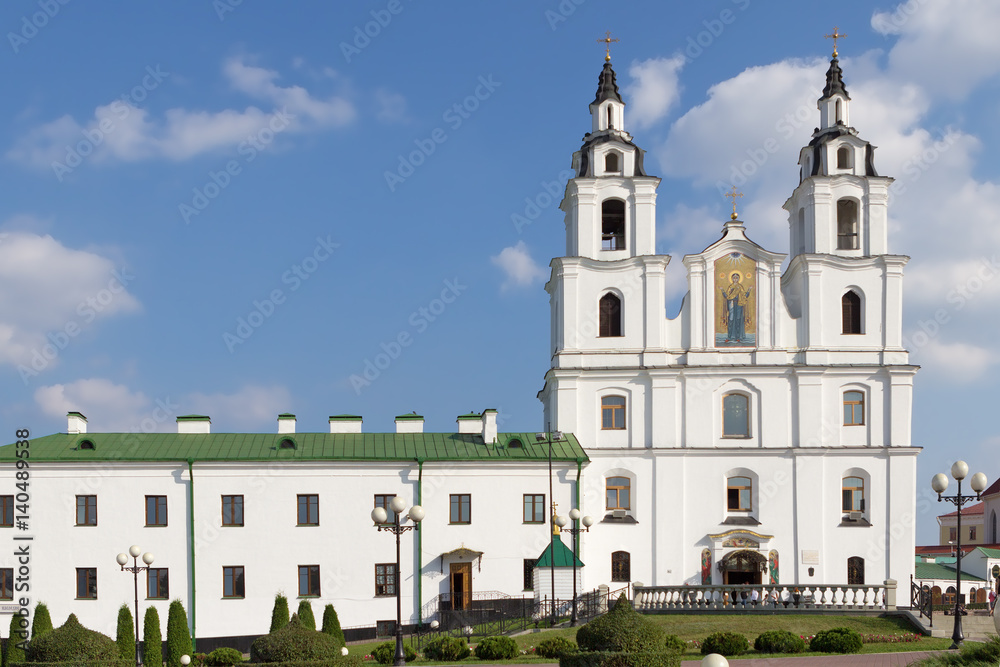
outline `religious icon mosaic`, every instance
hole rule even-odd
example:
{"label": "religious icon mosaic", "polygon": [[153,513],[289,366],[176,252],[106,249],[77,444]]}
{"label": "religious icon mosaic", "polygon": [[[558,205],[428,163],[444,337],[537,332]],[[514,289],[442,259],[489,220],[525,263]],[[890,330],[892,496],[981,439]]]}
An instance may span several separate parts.
{"label": "religious icon mosaic", "polygon": [[738,252],[732,252],[714,261],[715,287],[715,347],[756,347],[757,314],[756,262],[745,254]]}

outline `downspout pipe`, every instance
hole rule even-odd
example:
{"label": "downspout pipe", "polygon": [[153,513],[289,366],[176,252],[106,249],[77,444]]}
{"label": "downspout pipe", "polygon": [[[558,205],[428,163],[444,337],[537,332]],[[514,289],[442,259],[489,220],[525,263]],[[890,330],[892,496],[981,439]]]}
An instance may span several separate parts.
{"label": "downspout pipe", "polygon": [[189,470],[189,531],[190,553],[191,577],[191,600],[190,605],[191,627],[191,635],[192,653],[197,652],[196,645],[196,574],[195,551],[195,525],[194,492],[193,459],[188,458],[187,462]]}

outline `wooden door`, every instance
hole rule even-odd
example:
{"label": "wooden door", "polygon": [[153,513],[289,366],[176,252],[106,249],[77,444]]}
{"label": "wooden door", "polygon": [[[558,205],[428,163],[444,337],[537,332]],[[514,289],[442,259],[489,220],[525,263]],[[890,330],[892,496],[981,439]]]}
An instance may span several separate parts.
{"label": "wooden door", "polygon": [[450,588],[452,603],[452,608],[456,610],[462,610],[468,608],[471,602],[472,596],[472,587],[471,583],[472,575],[472,563],[452,563],[450,566]]}

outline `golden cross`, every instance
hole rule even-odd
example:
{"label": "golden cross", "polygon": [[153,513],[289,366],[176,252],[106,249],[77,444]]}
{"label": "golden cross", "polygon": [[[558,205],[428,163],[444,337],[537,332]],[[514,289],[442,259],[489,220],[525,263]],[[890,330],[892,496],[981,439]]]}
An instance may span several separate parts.
{"label": "golden cross", "polygon": [[733,186],[731,192],[724,194],[724,196],[732,199],[732,203],[733,211],[730,219],[737,220],[736,203],[736,197],[743,197],[743,193],[737,193],[735,185]]}
{"label": "golden cross", "polygon": [[605,60],[610,62],[610,44],[613,43],[619,42],[620,40],[616,38],[611,38],[611,34],[610,31],[606,31],[606,35],[604,39],[595,40],[600,43],[604,43],[606,47],[606,56]]}
{"label": "golden cross", "polygon": [[833,39],[834,43],[834,48],[832,56],[836,59],[838,57],[837,44],[837,39],[847,37],[848,34],[838,33],[838,28],[835,26],[833,33],[825,36],[825,38],[829,38]]}

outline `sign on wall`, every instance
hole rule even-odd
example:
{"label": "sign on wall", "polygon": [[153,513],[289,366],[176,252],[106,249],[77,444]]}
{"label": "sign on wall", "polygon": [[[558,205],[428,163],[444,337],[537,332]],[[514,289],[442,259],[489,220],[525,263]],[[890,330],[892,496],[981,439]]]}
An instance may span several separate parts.
{"label": "sign on wall", "polygon": [[756,262],[745,254],[738,252],[732,252],[714,261],[715,287],[715,347],[756,347],[757,315]]}

